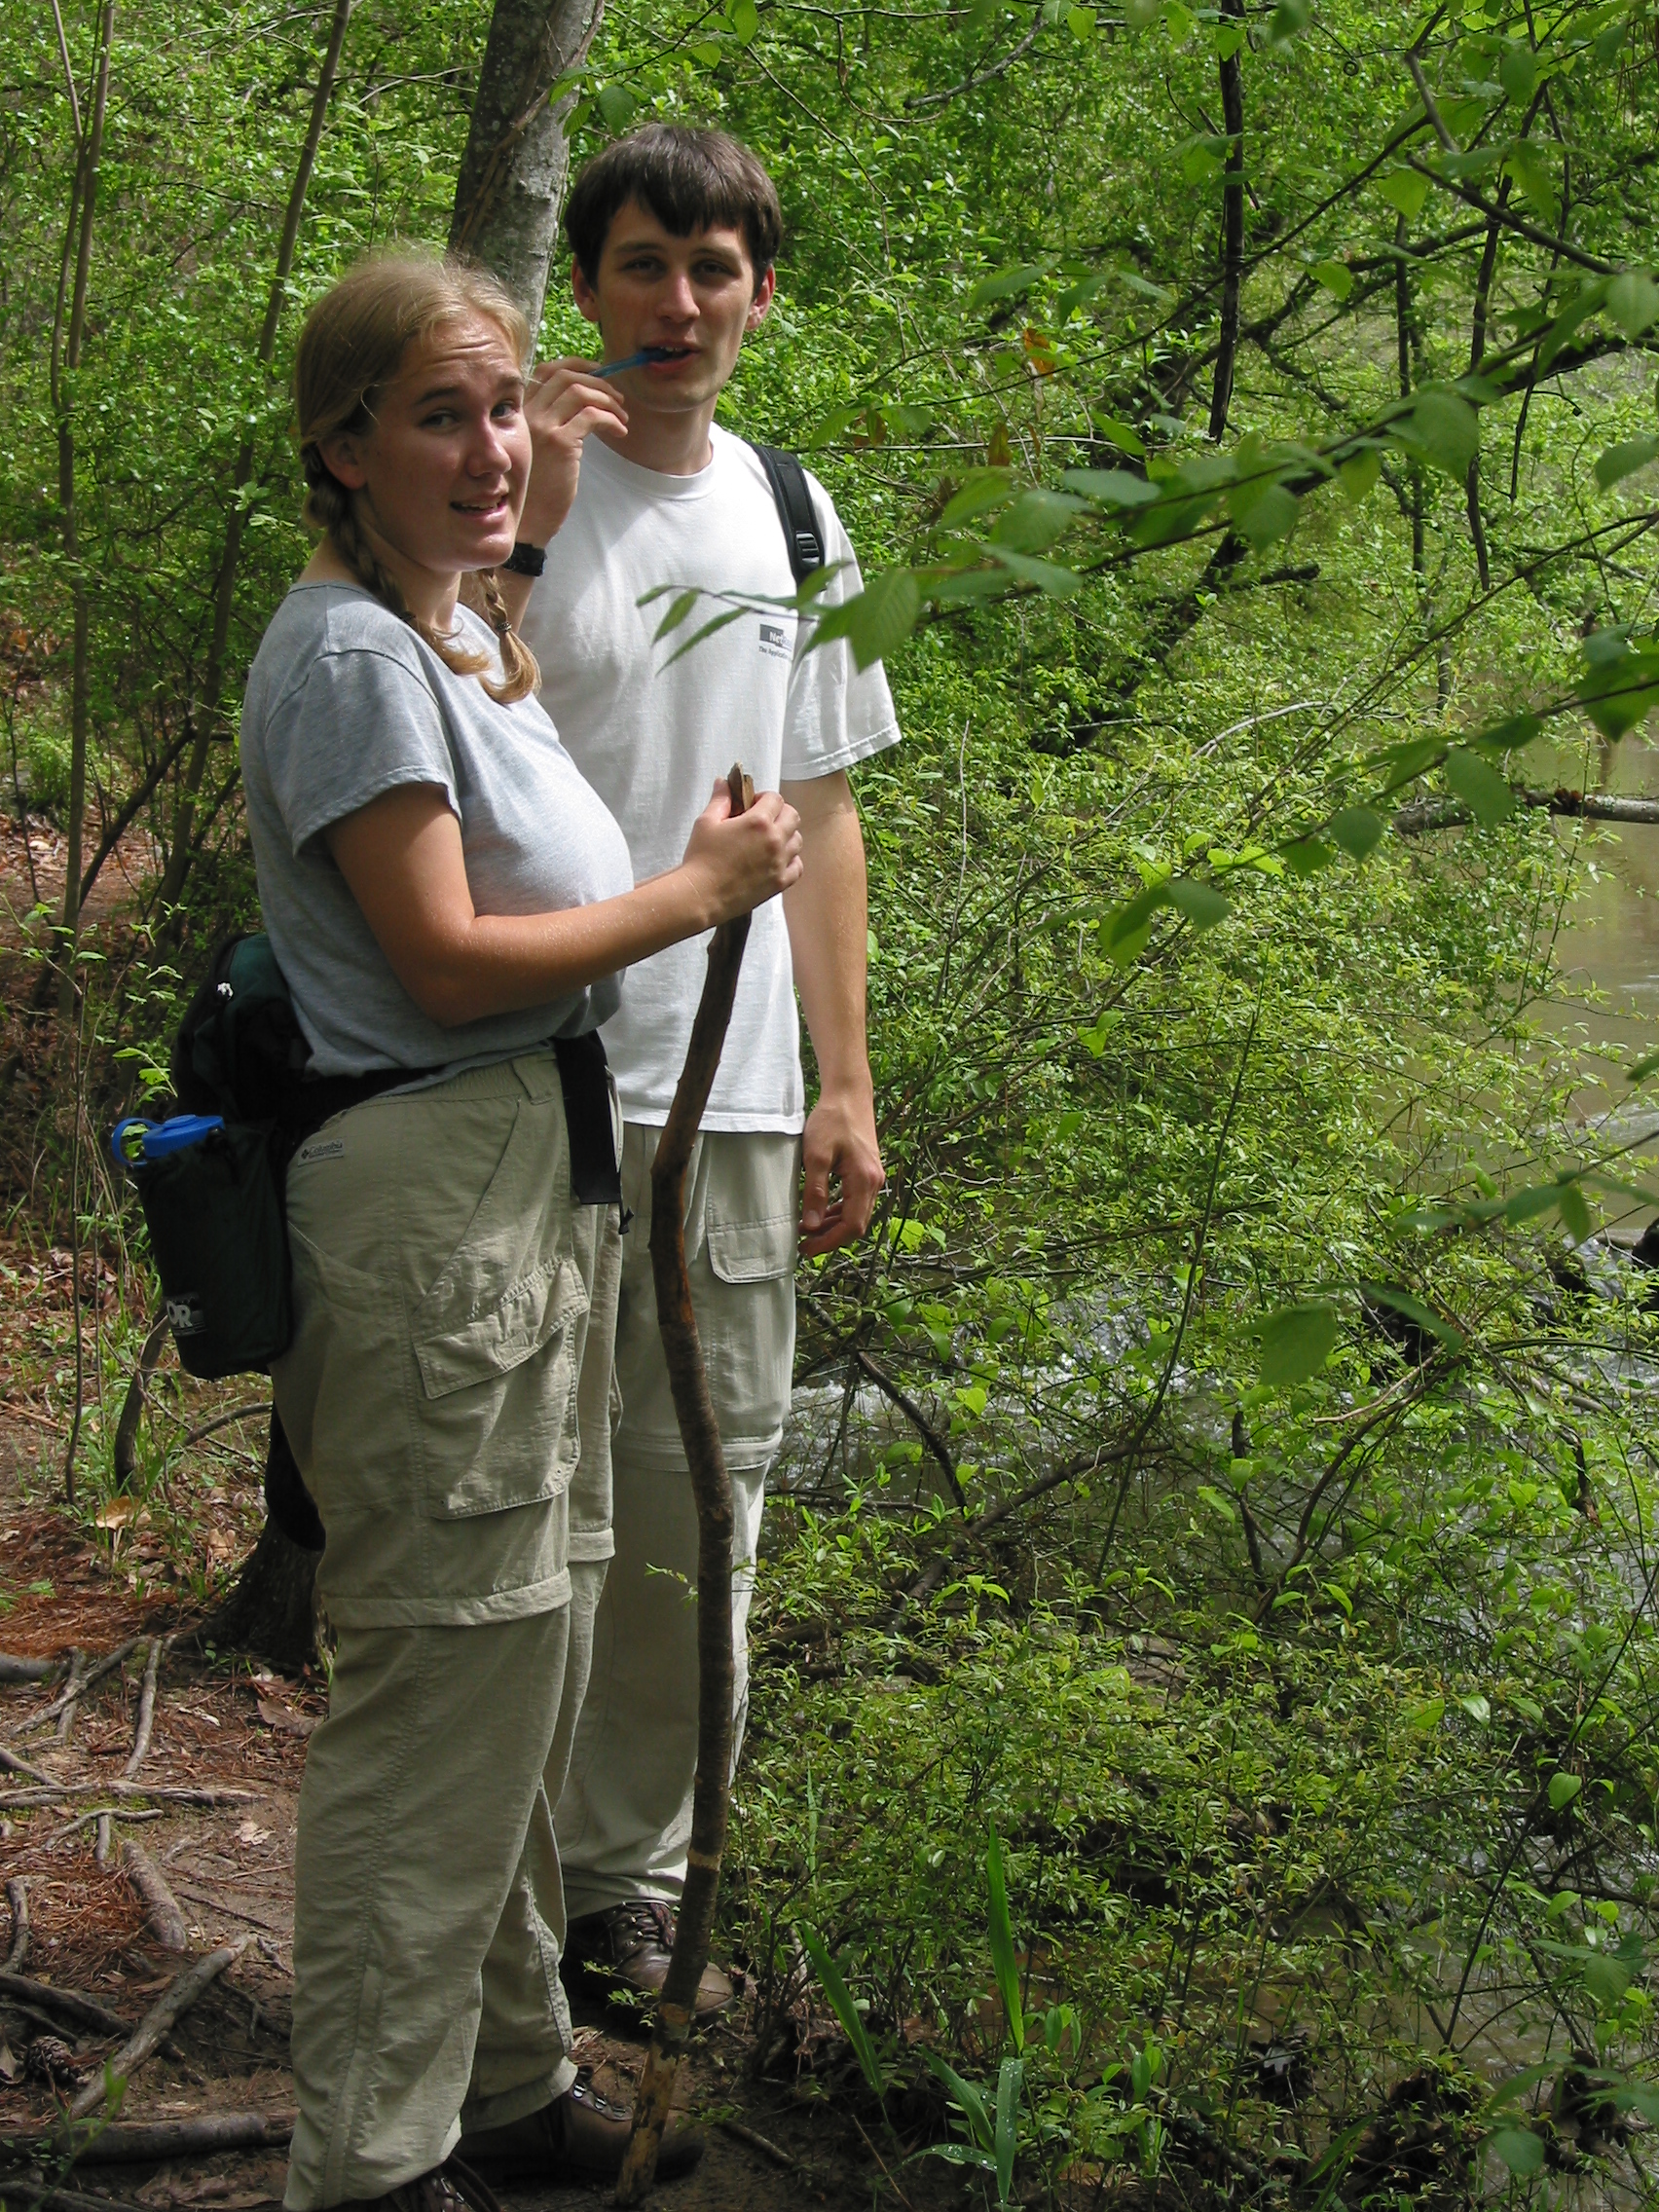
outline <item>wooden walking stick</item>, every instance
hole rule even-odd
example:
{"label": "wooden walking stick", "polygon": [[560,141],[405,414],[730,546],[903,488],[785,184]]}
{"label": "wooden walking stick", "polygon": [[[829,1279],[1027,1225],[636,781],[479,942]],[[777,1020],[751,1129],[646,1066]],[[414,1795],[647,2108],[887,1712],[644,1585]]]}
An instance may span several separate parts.
{"label": "wooden walking stick", "polygon": [[[697,1589],[698,1752],[687,1865],[671,1960],[660,1996],[614,2200],[618,2206],[636,2206],[650,2189],[710,1946],[729,1806],[734,1672],[731,1613],[732,1493],[694,1318],[684,1249],[683,1191],[690,1156],[719,1063],[751,923],[748,913],[718,926],[709,949],[707,973],[684,1065],[651,1168],[650,1252],[658,1316],[676,1416],[688,1463],[699,1530]],[[736,764],[728,780],[733,815],[753,804],[753,785]]]}

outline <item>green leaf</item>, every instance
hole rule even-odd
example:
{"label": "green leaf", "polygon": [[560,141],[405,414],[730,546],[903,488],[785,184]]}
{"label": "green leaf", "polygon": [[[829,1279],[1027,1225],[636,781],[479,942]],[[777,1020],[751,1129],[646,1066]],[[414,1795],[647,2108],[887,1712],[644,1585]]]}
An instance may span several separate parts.
{"label": "green leaf", "polygon": [[1096,20],[1094,11],[1088,7],[1073,6],[1067,12],[1066,21],[1075,38],[1085,43],[1091,39],[1094,33]]}
{"label": "green leaf", "polygon": [[716,38],[706,38],[692,42],[686,50],[702,67],[712,68],[718,65],[722,55],[722,48]]}
{"label": "green leaf", "polygon": [[989,535],[994,545],[1027,553],[1042,553],[1057,540],[1087,509],[1088,502],[1081,497],[1032,487],[1020,493],[1012,506],[1001,516]]}
{"label": "green leaf", "polygon": [[1541,719],[1529,713],[1523,713],[1479,733],[1471,742],[1483,748],[1497,751],[1519,750],[1530,744],[1542,733],[1543,725]]}
{"label": "green leaf", "polygon": [[1452,1350],[1461,1349],[1464,1342],[1462,1332],[1436,1313],[1427,1304],[1411,1293],[1397,1287],[1362,1279],[1360,1287],[1368,1300],[1404,1315]]}
{"label": "green leaf", "polygon": [[1331,865],[1336,859],[1336,852],[1318,836],[1309,835],[1283,847],[1281,853],[1287,870],[1296,877],[1305,879]]}
{"label": "green leaf", "polygon": [[1144,442],[1129,424],[1103,413],[1091,411],[1090,420],[1095,430],[1110,443],[1133,459],[1144,459],[1146,452]]}
{"label": "green leaf", "polygon": [[1553,224],[1559,217],[1560,202],[1553,166],[1541,151],[1530,139],[1522,139],[1511,145],[1503,164],[1534,213],[1546,222]]}
{"label": "green leaf", "polygon": [[[1117,963],[1124,964],[1136,955],[1145,942],[1153,915],[1169,903],[1167,885],[1161,881],[1149,886],[1123,906],[1108,914],[1100,923],[1099,940],[1102,952]],[[1132,950],[1124,949],[1134,940]]]}
{"label": "green leaf", "polygon": [[1487,2138],[1485,2148],[1497,2156],[1516,2176],[1525,2176],[1537,2172],[1544,2165],[1545,2148],[1541,2138],[1529,2128],[1517,2125],[1500,2128]]}
{"label": "green leaf", "polygon": [[1490,1722],[1492,1714],[1491,1704],[1487,1697],[1479,1693],[1460,1695],[1457,1704],[1480,1725],[1485,1726]]}
{"label": "green leaf", "polygon": [[1385,826],[1381,816],[1368,806],[1353,806],[1340,811],[1332,817],[1327,827],[1331,838],[1356,862],[1363,862],[1381,839]]}
{"label": "green leaf", "polygon": [[999,2212],[1011,2204],[1013,2179],[1017,2148],[1018,2110],[1023,2075],[1022,2061],[1016,2057],[1005,2057],[1000,2068],[996,2097],[995,2129],[995,2168],[998,2186]]}
{"label": "green leaf", "polygon": [[1587,1991],[1600,2006],[1607,2008],[1618,2004],[1630,1987],[1632,1972],[1622,1960],[1599,1951],[1586,1953],[1581,1966],[1581,1977]]}
{"label": "green leaf", "polygon": [[1283,1309],[1264,1319],[1256,1329],[1261,1343],[1260,1379],[1269,1387],[1289,1386],[1309,1379],[1323,1367],[1337,1341],[1338,1323],[1335,1309],[1326,1304],[1304,1304]]}
{"label": "green leaf", "polygon": [[1551,1779],[1547,1792],[1549,1807],[1554,1812],[1562,1812],[1578,1797],[1582,1789],[1581,1777],[1564,1772],[1559,1772]]}
{"label": "green leaf", "polygon": [[1603,454],[1596,462],[1594,472],[1597,485],[1604,490],[1645,465],[1659,456],[1659,436],[1648,436],[1612,447]]}
{"label": "green leaf", "polygon": [[955,529],[982,514],[1007,503],[1013,496],[1013,483],[1011,470],[999,468],[977,468],[971,470],[940,515],[940,528]]}
{"label": "green leaf", "polygon": [[1351,270],[1342,260],[1328,259],[1314,266],[1310,271],[1311,276],[1340,302],[1346,301],[1352,290],[1354,281]]}
{"label": "green leaf", "polygon": [[837,1965],[818,1932],[807,1922],[796,1923],[796,1932],[837,2019],[853,2048],[868,2085],[879,2101],[886,2094],[885,2079],[859,2009],[854,2003]]}
{"label": "green leaf", "polygon": [[986,1856],[989,1941],[999,1991],[1003,2002],[1011,2039],[1016,2052],[1023,2051],[1025,2037],[1017,1969],[1000,1840],[993,1825],[989,1831]]}
{"label": "green leaf", "polygon": [[678,647],[663,665],[665,669],[689,653],[701,643],[731,624],[743,618],[749,610],[742,607],[725,609],[704,624]]}
{"label": "green leaf", "polygon": [[1515,811],[1516,797],[1508,782],[1476,753],[1455,747],[1447,752],[1443,766],[1447,783],[1483,828],[1493,828]]}
{"label": "green leaf", "polygon": [[1596,640],[1587,641],[1586,656],[1591,665],[1574,687],[1587,715],[1604,736],[1615,742],[1641,721],[1659,701],[1659,648],[1624,649],[1614,641],[1614,649],[1604,657],[1591,651]]}
{"label": "green leaf", "polygon": [[1627,1072],[1626,1081],[1633,1086],[1639,1084],[1659,1069],[1659,1051],[1643,1056]]}
{"label": "green leaf", "polygon": [[1561,1184],[1557,1199],[1557,1209],[1563,1224],[1573,1242],[1580,1245],[1588,1241],[1593,1232],[1591,1212],[1581,1185],[1575,1181]]}
{"label": "green leaf", "polygon": [[1240,532],[1258,551],[1289,534],[1298,517],[1299,501],[1282,484],[1270,482],[1242,485],[1235,488],[1229,496],[1228,504],[1231,518]]}
{"label": "green leaf", "polygon": [[1406,426],[1410,443],[1436,466],[1457,481],[1463,480],[1479,447],[1478,419],[1474,409],[1456,392],[1432,386],[1421,392]]}
{"label": "green leaf", "polygon": [[595,96],[595,103],[608,129],[614,135],[619,135],[627,129],[638,110],[638,99],[626,86],[611,84],[600,89]]}
{"label": "green leaf", "polygon": [[1211,1485],[1202,1483],[1197,1486],[1197,1495],[1217,1518],[1230,1524],[1236,1522],[1237,1514],[1235,1503]]}
{"label": "green leaf", "polygon": [[1537,80],[1536,57],[1530,47],[1521,42],[1507,42],[1498,63],[1498,80],[1508,100],[1516,106],[1526,106],[1530,99]]}
{"label": "green leaf", "polygon": [[1645,271],[1627,270],[1614,276],[1607,287],[1606,304],[1609,313],[1628,338],[1635,340],[1643,334],[1659,316],[1659,287]]}
{"label": "green leaf", "polygon": [[1160,496],[1158,486],[1126,469],[1066,469],[1061,477],[1063,482],[1094,502],[1126,509],[1144,506],[1156,501]]}
{"label": "green leaf", "polygon": [[1164,887],[1168,903],[1186,919],[1196,934],[1203,934],[1223,921],[1231,911],[1231,902],[1221,893],[1208,884],[1192,878],[1174,878]]}
{"label": "green leaf", "polygon": [[683,624],[702,595],[697,589],[686,589],[676,595],[653,635],[653,643],[658,642]]}
{"label": "green leaf", "polygon": [[1407,1724],[1417,1733],[1427,1735],[1438,1729],[1444,1717],[1447,1701],[1443,1695],[1436,1695],[1407,1710],[1405,1716]]}
{"label": "green leaf", "polygon": [[1147,28],[1159,18],[1162,9],[1162,0],[1125,0],[1125,25],[1132,31],[1139,31]]}
{"label": "green leaf", "polygon": [[829,612],[816,627],[814,646],[845,636],[861,671],[882,659],[907,638],[921,612],[921,592],[914,572],[907,569],[894,569],[875,575],[859,595]]}
{"label": "green leaf", "polygon": [[924,2046],[923,2058],[968,2122],[975,2142],[981,2152],[989,2154],[994,2146],[994,2132],[989,2112],[982,2093],[976,2084],[969,2083],[930,2048]]}
{"label": "green leaf", "polygon": [[1344,493],[1351,503],[1356,504],[1369,495],[1381,478],[1382,456],[1375,447],[1367,447],[1340,464],[1338,474]]}
{"label": "green leaf", "polygon": [[970,312],[992,303],[1020,296],[1043,278],[1046,274],[1045,264],[1022,264],[1004,268],[978,280],[970,291],[967,304]]}
{"label": "green leaf", "polygon": [[1380,180],[1379,189],[1383,199],[1411,223],[1415,223],[1422,208],[1430,188],[1428,179],[1413,169],[1403,168],[1390,172]]}
{"label": "green leaf", "polygon": [[1081,589],[1086,579],[1076,571],[1061,565],[1029,556],[998,544],[986,547],[998,563],[1021,581],[1033,584],[1051,596],[1066,596]]}
{"label": "green leaf", "polygon": [[1270,20],[1268,35],[1271,44],[1277,46],[1287,45],[1306,28],[1311,14],[1310,0],[1280,0]]}
{"label": "green leaf", "polygon": [[758,33],[759,18],[756,0],[732,0],[728,18],[734,34],[740,44],[747,47]]}

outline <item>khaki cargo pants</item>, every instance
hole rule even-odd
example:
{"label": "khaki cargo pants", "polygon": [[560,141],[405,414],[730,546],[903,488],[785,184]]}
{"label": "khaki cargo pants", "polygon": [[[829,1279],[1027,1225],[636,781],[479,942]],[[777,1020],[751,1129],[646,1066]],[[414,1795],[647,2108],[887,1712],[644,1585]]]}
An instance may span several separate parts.
{"label": "khaki cargo pants", "polygon": [[[684,1880],[697,1751],[696,1514],[661,1349],[649,1258],[650,1168],[660,1130],[630,1123],[624,1129],[621,1184],[635,1218],[626,1235],[616,1337],[616,1381],[621,1409],[611,1436],[615,1544],[594,1625],[592,1665],[564,1793],[555,1803],[568,1910],[572,1918],[640,1898],[678,1901]],[[788,1412],[793,1372],[800,1139],[791,1134],[708,1132],[697,1141],[687,1178],[685,1245],[695,1314],[734,1495],[733,1588],[735,1761],[748,1710],[747,1623],[767,1472]]]}
{"label": "khaki cargo pants", "polygon": [[[466,2125],[497,2126],[538,2108],[571,2084],[570,2020],[557,1973],[566,1921],[553,1822],[582,1696],[593,1605],[609,1545],[608,1403],[619,1250],[615,1209],[574,1206],[558,1067],[546,1051],[358,1107],[327,1124],[297,1155],[287,1179],[297,1335],[273,1376],[283,1423],[328,1532],[317,1586],[338,1639],[327,1719],[310,1744],[298,1816],[292,2050],[298,2106],[285,2204],[305,2212],[387,2192],[442,2162]],[[586,1617],[571,1613],[572,1560]]]}

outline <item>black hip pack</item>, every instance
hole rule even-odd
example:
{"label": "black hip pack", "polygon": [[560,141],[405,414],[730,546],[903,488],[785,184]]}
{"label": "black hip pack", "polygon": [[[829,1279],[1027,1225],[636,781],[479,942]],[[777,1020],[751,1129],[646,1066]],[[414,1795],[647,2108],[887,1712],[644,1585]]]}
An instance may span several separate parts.
{"label": "black hip pack", "polygon": [[[308,1076],[310,1051],[268,937],[258,933],[231,939],[219,948],[176,1033],[170,1060],[171,1085],[182,1113],[161,1124],[129,1116],[113,1132],[112,1152],[136,1184],[182,1367],[206,1381],[266,1369],[292,1342],[293,1319],[284,1198],[286,1167],[298,1147],[334,1115],[438,1069],[395,1068],[332,1079]],[[621,1203],[607,1061],[597,1031],[576,1038],[554,1040],[569,1133],[572,1196],[577,1203]]]}

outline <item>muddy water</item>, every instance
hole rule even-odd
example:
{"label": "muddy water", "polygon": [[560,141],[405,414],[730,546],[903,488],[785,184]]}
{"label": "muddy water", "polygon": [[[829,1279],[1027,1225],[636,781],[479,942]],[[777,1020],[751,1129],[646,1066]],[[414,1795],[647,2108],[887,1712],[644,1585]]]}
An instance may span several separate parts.
{"label": "muddy water", "polygon": [[[1567,910],[1557,944],[1562,990],[1544,1017],[1550,1030],[1595,1051],[1616,1044],[1629,1061],[1659,1047],[1659,827],[1562,821],[1555,826],[1565,849],[1577,855],[1576,898]],[[1635,732],[1615,747],[1596,741],[1577,751],[1539,743],[1521,756],[1521,780],[1537,789],[1567,788],[1659,798],[1659,733]],[[1611,1100],[1605,1091],[1582,1092],[1578,1107],[1586,1116],[1605,1112]],[[1622,1096],[1625,1088],[1614,1076],[1610,1098]]]}

